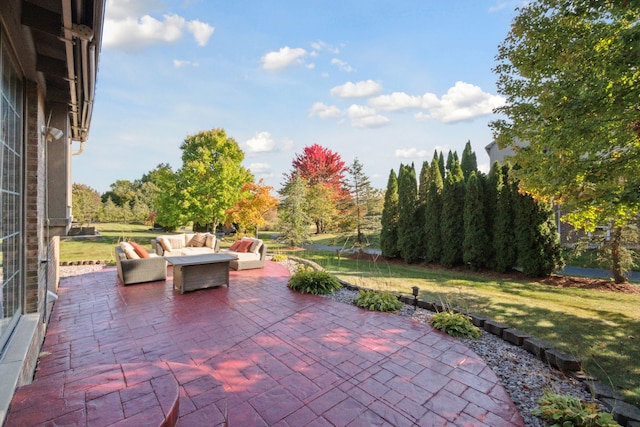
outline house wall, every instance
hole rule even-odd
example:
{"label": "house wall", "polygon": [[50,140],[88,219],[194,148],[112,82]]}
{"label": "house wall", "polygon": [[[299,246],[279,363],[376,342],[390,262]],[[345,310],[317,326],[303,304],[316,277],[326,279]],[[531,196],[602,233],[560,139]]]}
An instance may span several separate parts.
{"label": "house wall", "polygon": [[[22,209],[21,270],[22,310],[12,334],[0,352],[0,425],[3,424],[15,388],[32,381],[52,305],[46,298],[47,284],[55,293],[59,276],[58,271],[59,238],[49,231],[46,220],[47,212],[46,196],[47,174],[46,154],[61,149],[46,146],[47,142],[42,132],[50,113],[52,121],[68,127],[67,114],[65,108],[51,108],[45,104],[46,88],[43,78],[36,70],[36,53],[33,43],[20,23],[21,0],[1,0],[0,5],[0,25],[5,43],[16,60],[23,84],[22,137],[23,151],[22,178]],[[64,159],[69,157],[67,152],[58,153],[60,177],[56,184],[63,188],[56,196],[64,199],[61,217],[68,217],[66,205],[70,205],[70,195],[66,195],[66,186],[59,183],[68,183],[69,166]]]}

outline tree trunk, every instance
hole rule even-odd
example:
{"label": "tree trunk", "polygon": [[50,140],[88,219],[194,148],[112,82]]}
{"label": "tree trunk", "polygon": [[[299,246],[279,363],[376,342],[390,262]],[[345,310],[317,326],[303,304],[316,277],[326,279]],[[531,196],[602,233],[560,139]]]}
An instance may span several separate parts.
{"label": "tree trunk", "polygon": [[624,283],[627,281],[623,271],[621,260],[621,251],[622,231],[621,227],[614,226],[611,231],[611,238],[610,245],[611,249],[612,265],[612,269],[615,283]]}

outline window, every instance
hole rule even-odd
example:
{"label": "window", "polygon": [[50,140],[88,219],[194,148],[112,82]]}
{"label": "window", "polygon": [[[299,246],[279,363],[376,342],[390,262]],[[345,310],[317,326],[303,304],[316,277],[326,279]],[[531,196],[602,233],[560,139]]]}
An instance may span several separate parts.
{"label": "window", "polygon": [[22,186],[23,145],[22,138],[23,120],[22,116],[23,102],[23,83],[8,49],[7,36],[0,31],[0,165],[0,292],[0,352],[5,345],[22,311],[23,290],[22,265],[22,207],[23,203]]}

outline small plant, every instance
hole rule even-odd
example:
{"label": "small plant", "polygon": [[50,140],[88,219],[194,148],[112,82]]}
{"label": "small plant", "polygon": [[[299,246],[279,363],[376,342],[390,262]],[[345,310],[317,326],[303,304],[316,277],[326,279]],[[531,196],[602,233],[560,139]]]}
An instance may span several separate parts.
{"label": "small plant", "polygon": [[576,397],[556,394],[552,393],[545,393],[542,398],[538,401],[540,408],[532,411],[533,414],[539,416],[550,423],[552,427],[568,427],[572,426],[581,427],[615,427],[620,425],[613,418],[611,414],[600,411],[596,405],[592,403],[585,403]]}
{"label": "small plant", "polygon": [[322,295],[329,294],[341,288],[341,284],[333,277],[324,271],[319,271],[309,267],[300,267],[297,272],[293,274],[288,283],[288,287],[303,294],[308,293],[316,295]]}
{"label": "small plant", "polygon": [[433,327],[446,333],[454,337],[459,337],[476,339],[480,338],[482,334],[480,329],[473,324],[470,317],[461,313],[455,313],[451,311],[444,311],[435,314],[429,322]]}
{"label": "small plant", "polygon": [[403,304],[394,295],[389,292],[380,292],[364,290],[361,290],[358,297],[354,300],[354,304],[365,309],[384,312],[397,312],[399,308],[401,308]]}
{"label": "small plant", "polygon": [[276,262],[280,262],[284,261],[288,259],[288,256],[284,254],[276,254],[272,256],[272,261]]}

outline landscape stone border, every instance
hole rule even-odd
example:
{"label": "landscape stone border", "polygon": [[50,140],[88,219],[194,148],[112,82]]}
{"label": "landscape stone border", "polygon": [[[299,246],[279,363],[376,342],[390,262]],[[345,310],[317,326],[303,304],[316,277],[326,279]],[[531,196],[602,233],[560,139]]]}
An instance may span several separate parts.
{"label": "landscape stone border", "polygon": [[[599,399],[611,412],[615,420],[624,427],[640,427],[640,408],[625,402],[623,396],[609,385],[601,382],[596,379],[581,372],[582,365],[579,358],[558,350],[554,348],[549,344],[537,339],[522,331],[512,328],[508,324],[497,322],[486,317],[457,308],[451,308],[452,311],[468,315],[474,325],[515,345],[521,347],[542,361],[570,376],[584,383],[588,388],[595,398]],[[398,300],[408,305],[415,306],[434,312],[440,312],[448,309],[443,303],[439,302],[426,301],[405,295],[398,295]],[[312,261],[293,256],[287,257],[294,261],[320,271],[326,271],[323,267]],[[357,291],[370,289],[357,286],[340,279],[336,278],[346,289]]]}

